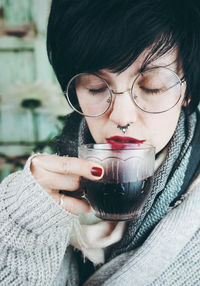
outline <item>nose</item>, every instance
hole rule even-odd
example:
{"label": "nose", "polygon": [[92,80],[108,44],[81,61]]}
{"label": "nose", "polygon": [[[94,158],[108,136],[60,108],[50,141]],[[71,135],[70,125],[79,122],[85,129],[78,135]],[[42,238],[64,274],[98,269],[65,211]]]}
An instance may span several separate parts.
{"label": "nose", "polygon": [[132,98],[131,91],[127,90],[129,91],[121,92],[113,92],[113,99],[112,104],[109,115],[110,119],[111,120],[117,125],[124,126],[128,124],[133,124],[137,119],[137,108]]}

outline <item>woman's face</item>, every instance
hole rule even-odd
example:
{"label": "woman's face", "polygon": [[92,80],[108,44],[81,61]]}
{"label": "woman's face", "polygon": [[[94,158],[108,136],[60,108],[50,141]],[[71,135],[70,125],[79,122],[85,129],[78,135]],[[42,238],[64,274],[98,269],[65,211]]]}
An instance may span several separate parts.
{"label": "woman's face", "polygon": [[[92,118],[86,117],[87,122],[91,133],[96,143],[107,143],[106,138],[113,136],[125,136],[132,137],[139,140],[145,140],[145,143],[153,145],[156,149],[156,153],[160,151],[164,147],[165,147],[170,140],[176,128],[184,98],[185,88],[185,83],[181,87],[181,98],[177,104],[170,110],[164,113],[156,114],[147,113],[138,108],[135,104],[129,91],[122,94],[118,94],[114,96],[113,104],[107,112],[100,117]],[[99,75],[106,80],[112,90],[119,92],[125,91],[131,88],[134,79],[137,75],[140,69],[146,53],[144,51],[131,66],[120,74],[112,73],[108,70],[104,69],[99,71]],[[159,66],[166,66],[176,72],[176,62],[175,60],[177,56],[176,52],[174,52],[169,54],[169,53],[150,64],[147,68]],[[116,126],[124,126],[128,124],[130,124],[125,134]]]}

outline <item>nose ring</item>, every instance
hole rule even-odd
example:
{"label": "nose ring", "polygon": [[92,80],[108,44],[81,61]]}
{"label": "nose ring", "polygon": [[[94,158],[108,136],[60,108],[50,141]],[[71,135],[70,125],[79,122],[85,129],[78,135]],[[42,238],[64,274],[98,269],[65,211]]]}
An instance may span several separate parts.
{"label": "nose ring", "polygon": [[129,122],[127,125],[123,126],[118,125],[117,128],[119,128],[125,135],[125,133],[130,125]]}

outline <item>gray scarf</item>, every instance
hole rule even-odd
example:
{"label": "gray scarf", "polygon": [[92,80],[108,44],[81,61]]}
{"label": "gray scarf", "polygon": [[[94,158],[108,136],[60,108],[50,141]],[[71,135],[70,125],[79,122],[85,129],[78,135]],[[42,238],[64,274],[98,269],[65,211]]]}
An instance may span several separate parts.
{"label": "gray scarf", "polygon": [[169,144],[168,154],[165,161],[155,173],[153,186],[151,194],[144,208],[140,217],[135,221],[129,222],[125,236],[118,245],[115,245],[112,249],[109,259],[110,259],[124,252],[134,249],[142,244],[156,225],[167,213],[171,205],[176,199],[181,191],[185,176],[188,167],[192,149],[191,143],[192,141],[196,125],[196,113],[186,118],[185,113],[181,112],[178,124],[175,132]]}
{"label": "gray scarf", "polygon": [[[172,206],[185,192],[190,182],[199,168],[199,160],[194,158],[199,157],[196,152],[200,153],[199,146],[200,131],[196,133],[195,129],[197,124],[197,112],[189,115],[182,111],[174,134],[168,145],[168,153],[164,162],[155,173],[152,191],[144,207],[140,217],[137,220],[128,222],[126,232],[123,238],[120,242],[113,246],[106,260],[109,260],[124,252],[132,250],[142,244],[156,225],[167,213]],[[64,128],[62,136],[59,138],[57,152],[61,155],[67,154],[71,156],[77,156],[77,149],[78,145],[92,143],[94,142],[89,130],[85,119],[73,114],[67,118],[66,127]]]}

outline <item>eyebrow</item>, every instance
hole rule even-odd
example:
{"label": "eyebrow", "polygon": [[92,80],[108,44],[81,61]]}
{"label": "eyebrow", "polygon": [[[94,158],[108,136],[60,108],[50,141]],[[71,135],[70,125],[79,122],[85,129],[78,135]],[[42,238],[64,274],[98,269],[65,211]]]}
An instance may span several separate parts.
{"label": "eyebrow", "polygon": [[141,70],[147,70],[151,68],[165,67],[170,68],[168,67],[173,67],[174,65],[175,69],[175,71],[176,73],[178,68],[177,61],[178,60],[175,60],[170,63],[168,64],[162,64],[162,63],[158,65],[159,64],[153,64],[153,61],[152,63],[148,63],[145,65],[141,67],[140,71],[141,73]]}
{"label": "eyebrow", "polygon": [[93,74],[95,74],[101,76],[108,76],[110,75],[106,73],[108,72],[98,71]]}
{"label": "eyebrow", "polygon": [[[137,69],[136,76],[143,71],[145,71],[152,68],[165,67],[169,67],[167,68],[174,66],[175,69],[172,71],[178,72],[178,68],[177,61],[175,58],[175,60],[168,64],[162,64],[162,63],[158,65],[159,64],[153,64],[153,62],[149,63],[145,64],[147,65],[142,66]],[[97,74],[95,75],[102,77],[103,79],[107,77],[106,81],[108,81],[109,74],[107,72],[101,71],[100,70],[96,72],[93,74]],[[130,76],[131,77],[134,75]]]}

